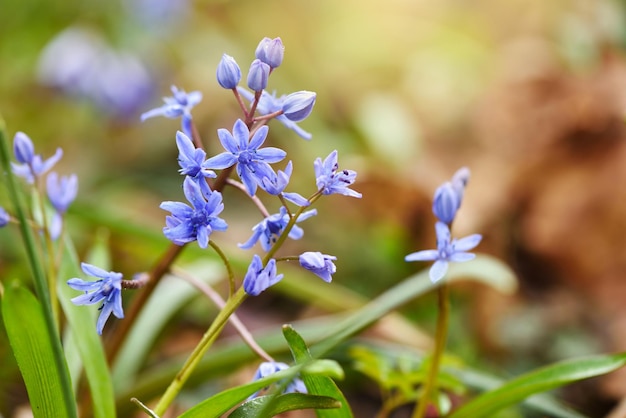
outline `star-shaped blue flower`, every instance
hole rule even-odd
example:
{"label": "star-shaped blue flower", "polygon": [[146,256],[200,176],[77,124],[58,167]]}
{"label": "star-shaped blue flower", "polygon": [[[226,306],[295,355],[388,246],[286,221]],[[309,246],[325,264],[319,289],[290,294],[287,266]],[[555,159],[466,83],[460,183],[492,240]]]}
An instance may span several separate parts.
{"label": "star-shaped blue flower", "polygon": [[48,197],[55,210],[49,228],[51,238],[54,240],[58,239],[61,234],[63,223],[63,216],[71,203],[75,200],[78,189],[78,179],[76,175],[64,176],[59,177],[56,172],[52,172],[47,176],[46,183],[46,189]]}
{"label": "star-shaped blue flower", "polygon": [[[284,95],[276,98],[276,92],[271,94],[264,90],[259,100],[257,107],[257,111],[262,115],[266,115],[281,111],[282,111],[286,100],[288,96]],[[289,119],[283,114],[275,117],[275,119],[281,122],[286,127],[296,132],[301,137],[306,140],[310,140],[312,138],[312,134],[299,127],[297,123]],[[238,92],[250,102],[254,101],[254,94],[241,87],[237,87]]]}
{"label": "star-shaped blue flower", "polygon": [[283,274],[277,275],[276,264],[275,259],[270,259],[266,266],[263,268],[262,261],[259,256],[255,254],[246,274],[243,283],[244,290],[251,296],[257,296],[265,290],[278,282],[283,278]]}
{"label": "star-shaped blue flower", "polygon": [[209,190],[204,192],[198,184],[191,177],[186,177],[183,184],[183,191],[191,206],[181,202],[165,201],[159,207],[172,213],[166,217],[166,225],[163,229],[164,235],[175,244],[182,245],[197,240],[200,248],[207,248],[210,234],[214,231],[225,231],[228,226],[226,222],[217,216],[223,211],[222,195],[218,192]]}
{"label": "star-shaped blue flower", "polygon": [[[250,249],[260,240],[262,248],[266,251],[269,251],[271,247],[276,241],[290,220],[290,217],[285,207],[281,207],[279,213],[271,215],[253,227],[253,234],[248,241],[243,244],[237,244],[241,249]],[[305,232],[295,224],[290,231],[288,237],[295,240],[300,239]],[[301,222],[317,214],[317,210],[313,209],[300,214],[295,222]]]}
{"label": "star-shaped blue flower", "polygon": [[272,195],[282,195],[287,200],[301,207],[309,206],[310,202],[305,198],[299,194],[294,192],[284,192],[284,191],[290,180],[293,169],[292,163],[290,160],[283,171],[279,169],[273,178],[264,177],[260,186],[263,190]]}
{"label": "star-shaped blue flower", "polygon": [[202,167],[202,163],[205,161],[206,153],[202,148],[196,148],[190,138],[185,133],[178,131],[176,135],[176,141],[179,152],[178,160],[180,168],[179,172],[196,180],[200,180],[206,178],[215,178],[216,174],[212,171]]}
{"label": "star-shaped blue flower", "polygon": [[362,197],[362,194],[348,188],[355,181],[357,173],[352,170],[343,170],[339,171],[338,161],[338,152],[335,150],[322,162],[321,158],[317,158],[314,162],[314,167],[317,187],[324,195],[335,194],[340,194],[358,198]]}
{"label": "star-shaped blue flower", "polygon": [[202,93],[198,91],[187,93],[173,85],[170,87],[173,94],[173,97],[164,97],[163,100],[166,103],[162,106],[148,111],[141,115],[141,121],[145,121],[146,119],[158,116],[162,116],[174,119],[182,116],[191,114],[191,109],[202,100]]}
{"label": "star-shaped blue flower", "polygon": [[475,258],[475,254],[466,252],[477,246],[483,237],[479,234],[475,234],[459,239],[451,239],[450,229],[444,222],[437,222],[435,226],[437,238],[437,250],[424,250],[409,254],[405,257],[405,261],[409,262],[416,261],[435,261],[429,272],[430,279],[434,283],[442,279],[447,271],[449,262],[463,262],[471,260]]}
{"label": "star-shaped blue flower", "polygon": [[[264,362],[260,364],[253,378],[253,381],[256,381],[260,379],[276,373],[280,371],[288,369],[289,367],[288,365],[282,362],[277,362],[274,361],[270,362]],[[285,388],[283,393],[293,393],[297,392],[302,393],[308,393],[306,387],[304,383],[301,378],[295,377]],[[257,392],[248,398],[250,399],[255,398],[259,392]]]}
{"label": "star-shaped blue flower", "polygon": [[71,301],[77,305],[88,305],[103,302],[99,309],[101,311],[96,326],[97,331],[101,336],[104,325],[112,312],[119,319],[124,318],[121,295],[121,290],[122,274],[115,272],[108,272],[100,268],[87,263],[81,263],[82,270],[85,274],[101,279],[94,282],[83,280],[79,278],[72,278],[66,282],[73,289],[85,292],[85,294],[72,298]]}
{"label": "star-shaped blue flower", "polygon": [[266,139],[269,128],[265,126],[260,127],[250,139],[250,133],[248,128],[242,120],[238,119],[234,124],[232,134],[226,129],[218,129],[218,136],[226,151],[206,160],[201,167],[208,169],[224,169],[237,164],[236,171],[251,196],[255,195],[258,184],[262,183],[265,177],[272,178],[276,175],[269,164],[279,162],[286,156],[286,152],[278,148],[270,147],[259,149]]}

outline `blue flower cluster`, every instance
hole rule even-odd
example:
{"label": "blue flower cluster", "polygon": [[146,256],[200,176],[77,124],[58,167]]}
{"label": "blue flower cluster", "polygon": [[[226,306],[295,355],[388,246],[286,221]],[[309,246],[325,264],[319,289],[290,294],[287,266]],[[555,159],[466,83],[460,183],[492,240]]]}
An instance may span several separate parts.
{"label": "blue flower cluster", "polygon": [[[48,173],[61,158],[63,154],[62,149],[58,148],[53,156],[45,159],[40,154],[35,154],[34,145],[31,139],[24,132],[17,132],[14,137],[13,152],[17,162],[11,162],[12,171],[17,176],[25,179],[27,183],[40,187],[44,187],[43,179],[45,175],[45,188],[48,199],[53,209],[53,214],[48,227],[48,233],[53,240],[57,240],[60,236],[63,228],[63,216],[76,197],[78,189],[78,180],[76,175],[59,176],[55,171]],[[0,212],[0,226],[4,226],[10,218],[3,208]]]}
{"label": "blue flower cluster", "polygon": [[[143,113],[141,121],[152,117],[181,118],[181,129],[176,135],[180,173],[184,178],[182,185],[184,195],[188,203],[173,201],[162,202],[160,208],[171,213],[165,217],[164,235],[173,243],[180,246],[196,241],[201,248],[207,248],[213,239],[213,231],[226,231],[229,225],[220,216],[224,208],[221,191],[225,184],[235,185],[246,193],[260,208],[265,217],[252,228],[252,236],[239,248],[250,249],[258,242],[267,255],[263,258],[255,253],[241,284],[247,295],[256,296],[283,278],[277,271],[277,262],[297,259],[302,267],[329,283],[336,270],[335,257],[317,252],[305,252],[299,256],[273,257],[285,238],[300,239],[305,231],[296,224],[316,215],[317,210],[304,210],[322,195],[340,194],[360,198],[361,194],[349,188],[356,180],[356,172],[349,170],[339,170],[337,150],[324,159],[317,158],[313,164],[317,187],[308,198],[294,192],[286,192],[293,172],[293,165],[290,160],[282,170],[275,170],[272,165],[283,161],[287,154],[284,150],[265,145],[269,132],[268,121],[276,119],[305,139],[312,137],[297,125],[311,114],[317,95],[309,91],[298,91],[278,98],[266,92],[269,76],[283,63],[284,47],[280,38],[264,38],[259,44],[248,72],[247,85],[251,92],[239,86],[242,76],[241,69],[233,57],[224,53],[216,71],[217,82],[221,87],[232,91],[242,109],[243,117],[236,120],[231,130],[217,129],[217,138],[225,151],[208,158],[193,124],[192,109],[202,101],[202,94],[197,91],[188,93],[172,85],[172,97],[163,98],[166,104]],[[83,264],[83,272],[101,279],[96,282],[88,282],[75,278],[67,282],[74,289],[90,292],[73,299],[75,304],[89,304],[102,302],[97,331],[101,333],[105,322],[112,312],[117,318],[122,318],[121,289],[126,286],[120,273],[109,273],[91,265]],[[71,196],[71,189],[75,184],[75,178],[60,179],[54,176],[48,182],[53,195],[50,200],[59,213],[64,213]],[[45,161],[32,157],[32,150],[24,143],[15,148],[19,163],[30,161],[29,166],[15,169],[33,177],[47,170],[60,156]],[[277,213],[270,215],[256,195],[259,189],[279,199],[281,205]],[[230,179],[231,170],[236,172],[240,182]],[[289,202],[297,207],[295,212],[286,206]],[[247,108],[242,97],[251,103]]]}
{"label": "blue flower cluster", "polygon": [[438,220],[435,225],[437,240],[437,249],[420,251],[409,254],[405,258],[406,262],[419,261],[434,261],[429,273],[430,278],[433,283],[442,279],[446,274],[449,262],[462,262],[472,260],[476,255],[468,252],[477,246],[483,237],[479,234],[475,234],[459,239],[452,239],[450,229],[452,223],[461,204],[470,173],[468,169],[464,167],[456,172],[451,180],[440,186],[435,192],[432,210]]}

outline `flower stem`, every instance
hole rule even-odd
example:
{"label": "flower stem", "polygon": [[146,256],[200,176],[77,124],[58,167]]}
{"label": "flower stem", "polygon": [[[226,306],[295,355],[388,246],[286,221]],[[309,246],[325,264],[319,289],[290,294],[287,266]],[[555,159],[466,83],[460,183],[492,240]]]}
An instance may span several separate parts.
{"label": "flower stem", "polygon": [[423,418],[430,400],[437,386],[437,381],[441,358],[445,350],[448,328],[450,306],[448,292],[448,284],[444,281],[437,290],[438,300],[438,315],[435,342],[435,347],[432,356],[427,378],[422,391],[418,406],[414,411],[413,418]]}
{"label": "flower stem", "polygon": [[181,369],[172,381],[159,401],[154,411],[158,416],[162,416],[178,394],[205,353],[217,338],[229,318],[247,297],[243,287],[240,287],[232,298],[228,299],[224,307],[218,314],[198,344],[190,355]]}

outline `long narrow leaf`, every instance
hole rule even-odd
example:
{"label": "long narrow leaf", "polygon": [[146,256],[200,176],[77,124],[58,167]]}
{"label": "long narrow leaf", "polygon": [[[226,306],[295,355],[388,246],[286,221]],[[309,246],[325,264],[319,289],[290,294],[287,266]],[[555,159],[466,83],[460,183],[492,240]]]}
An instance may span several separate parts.
{"label": "long narrow leaf", "polygon": [[42,306],[34,296],[28,290],[17,284],[12,284],[7,287],[2,298],[2,312],[5,326],[10,344],[25,382],[33,414],[37,418],[71,417],[76,416],[75,404],[66,402],[64,394],[64,381],[67,377],[67,369],[59,370],[55,359],[53,342],[57,335],[50,335],[50,330],[46,325],[45,316]]}
{"label": "long narrow leaf", "polygon": [[532,395],[557,388],[573,382],[609,373],[626,365],[626,353],[614,355],[602,355],[566,360],[525,374],[508,382],[496,389],[481,395],[464,405],[452,414],[449,418],[467,418],[489,416],[493,413],[508,406],[516,404]]}
{"label": "long narrow leaf", "polygon": [[[310,395],[297,393],[291,393],[278,396],[274,398],[270,396],[259,397],[246,402],[230,414],[228,418],[245,418],[254,417],[259,418],[272,417],[284,412],[303,409],[327,409],[338,408],[342,405],[340,402],[331,397]],[[265,403],[271,399],[271,407],[265,410]]]}

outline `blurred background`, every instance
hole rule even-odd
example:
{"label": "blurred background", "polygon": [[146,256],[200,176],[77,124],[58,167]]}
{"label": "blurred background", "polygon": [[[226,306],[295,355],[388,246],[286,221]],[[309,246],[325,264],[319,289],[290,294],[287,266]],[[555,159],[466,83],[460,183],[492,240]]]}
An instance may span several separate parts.
{"label": "blurred background", "polygon": [[[544,363],[583,354],[626,350],[626,57],[626,4],[612,0],[507,0],[442,1],[410,0],[276,0],[258,1],[164,0],[66,1],[0,0],[0,110],[11,138],[17,130],[27,132],[45,157],[61,146],[65,152],[58,171],[79,174],[81,191],[68,221],[80,252],[84,253],[98,231],[109,231],[115,271],[133,272],[148,269],[168,243],[160,234],[165,214],[158,207],[163,200],[182,200],[174,139],[179,122],[158,117],[140,124],[139,114],[160,104],[172,84],[188,91],[200,90],[205,98],[192,112],[210,155],[220,151],[215,129],[231,128],[239,110],[230,93],[217,85],[214,72],[223,52],[236,58],[245,76],[260,38],[280,36],[286,48],[284,64],[272,74],[268,89],[283,94],[307,89],[318,93],[314,114],[299,125],[314,135],[308,143],[280,125],[272,122],[269,143],[286,149],[295,166],[291,190],[307,194],[314,186],[312,160],[338,149],[340,165],[359,172],[354,189],[364,193],[361,200],[338,197],[320,200],[318,217],[309,220],[304,240],[289,244],[295,250],[313,249],[338,256],[336,282],[367,298],[375,296],[425,265],[403,263],[404,254],[435,246],[431,201],[434,190],[461,166],[468,166],[473,174],[452,233],[457,237],[477,232],[485,235],[478,251],[494,255],[511,265],[520,278],[520,292],[509,298],[478,284],[453,288],[454,313],[449,349],[468,363],[508,377]],[[626,395],[626,373],[619,373],[576,385],[561,393],[569,402],[594,417],[606,416]],[[224,193],[229,233],[220,235],[220,244],[245,261],[252,255],[234,247],[245,240],[259,215],[236,192]],[[10,417],[25,396],[4,334],[0,341],[0,412]],[[16,230],[0,230],[0,278],[24,275],[23,256]],[[434,323],[434,299],[427,297],[408,305],[403,313],[428,332]],[[268,292],[248,308],[264,311],[296,308],[279,293]],[[193,314],[180,315],[196,339]],[[0,203],[8,207],[5,189],[0,189]]]}

